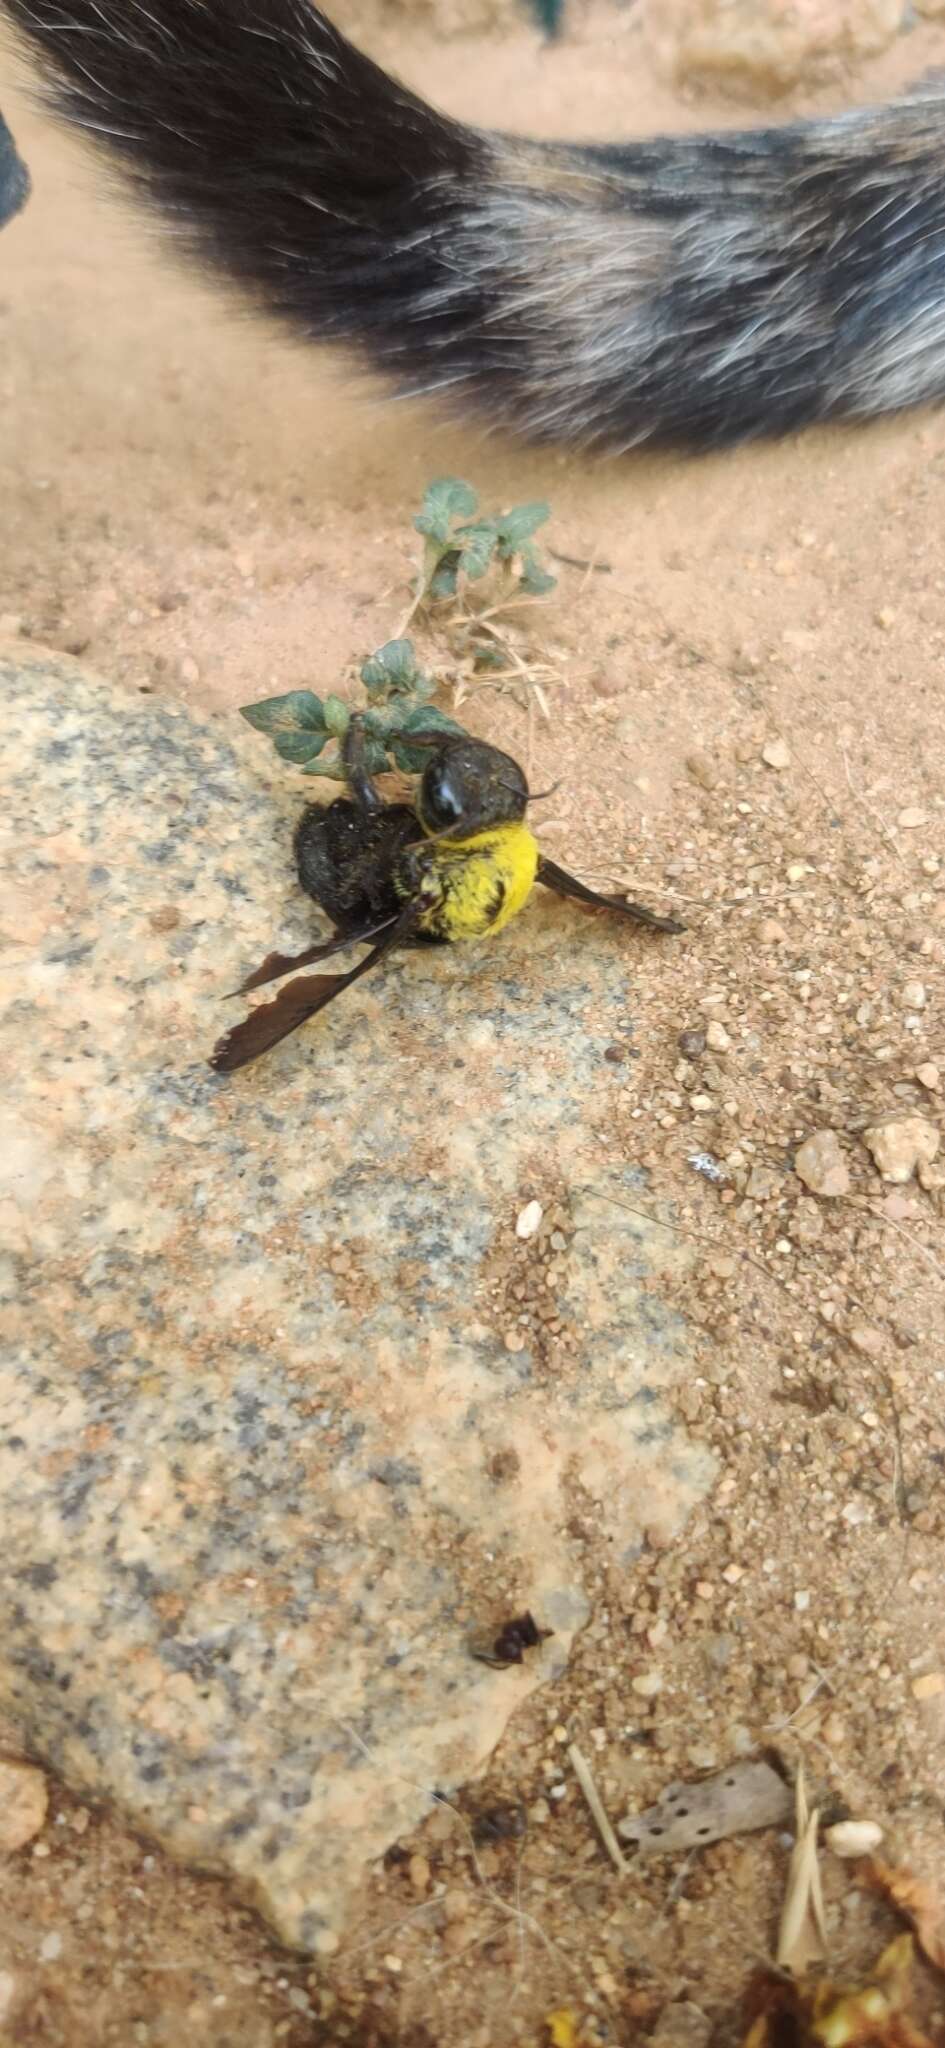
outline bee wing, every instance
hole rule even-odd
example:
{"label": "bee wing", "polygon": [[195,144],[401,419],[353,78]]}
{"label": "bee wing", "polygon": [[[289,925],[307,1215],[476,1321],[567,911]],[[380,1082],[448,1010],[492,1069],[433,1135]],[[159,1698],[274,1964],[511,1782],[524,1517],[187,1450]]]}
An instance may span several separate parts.
{"label": "bee wing", "polygon": [[619,894],[607,895],[595,892],[543,854],[538,863],[537,878],[540,883],[562,896],[592,907],[611,910],[642,926],[668,934],[680,934],[686,927],[675,919],[659,916],[642,905],[625,899]]}
{"label": "bee wing", "polygon": [[335,930],[329,940],[317,943],[294,957],[275,952],[267,955],[259,967],[250,974],[231,994],[235,995],[248,993],[290,973],[326,958],[347,947],[362,943],[377,936],[386,929],[391,920],[387,919],[380,923],[347,933]]}
{"label": "bee wing", "polygon": [[392,946],[408,935],[417,921],[420,909],[412,902],[382,930],[378,942],[364,958],[345,974],[301,976],[290,982],[270,1001],[260,1005],[217,1042],[209,1063],[217,1073],[230,1073],[250,1063],[275,1046],[323,1008],[346,988],[370,970]]}

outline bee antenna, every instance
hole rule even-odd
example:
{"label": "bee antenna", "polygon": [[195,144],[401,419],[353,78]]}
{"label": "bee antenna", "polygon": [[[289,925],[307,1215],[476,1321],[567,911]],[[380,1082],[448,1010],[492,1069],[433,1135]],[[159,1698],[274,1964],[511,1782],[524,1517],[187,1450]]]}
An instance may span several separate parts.
{"label": "bee antenna", "polygon": [[544,792],[529,792],[528,802],[533,803],[547,799],[557,793],[561,786],[561,780],[560,778]]}

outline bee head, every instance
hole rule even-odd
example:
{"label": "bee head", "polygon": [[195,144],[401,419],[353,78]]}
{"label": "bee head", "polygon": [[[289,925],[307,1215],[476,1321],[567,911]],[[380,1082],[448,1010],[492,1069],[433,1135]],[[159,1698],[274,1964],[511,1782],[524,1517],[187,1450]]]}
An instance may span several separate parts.
{"label": "bee head", "polygon": [[528,784],[520,766],[512,757],[481,741],[467,738],[448,742],[437,750],[422,774],[416,805],[424,830],[431,835],[450,831],[462,837],[496,826],[516,823],[524,817],[529,798]]}

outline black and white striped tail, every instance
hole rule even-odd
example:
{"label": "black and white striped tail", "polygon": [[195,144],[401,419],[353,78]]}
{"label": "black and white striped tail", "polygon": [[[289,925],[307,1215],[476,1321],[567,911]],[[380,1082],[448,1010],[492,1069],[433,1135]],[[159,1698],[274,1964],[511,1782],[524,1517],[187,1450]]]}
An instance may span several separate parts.
{"label": "black and white striped tail", "polygon": [[0,0],[0,6],[40,65],[59,113],[87,132],[166,220],[177,245],[305,337],[347,345],[402,393],[430,393],[527,436],[619,449],[653,440],[706,448],[796,429],[815,421],[880,414],[941,397],[945,391],[945,92],[927,92],[891,106],[776,130],[603,146],[541,145],[483,133],[440,116],[353,48],[307,0]]}

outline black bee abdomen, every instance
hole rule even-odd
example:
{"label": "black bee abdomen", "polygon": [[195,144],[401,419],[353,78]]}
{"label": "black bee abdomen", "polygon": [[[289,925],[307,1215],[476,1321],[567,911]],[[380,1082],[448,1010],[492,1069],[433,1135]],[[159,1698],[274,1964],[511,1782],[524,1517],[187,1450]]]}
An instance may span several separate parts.
{"label": "black bee abdomen", "polygon": [[358,929],[396,915],[403,905],[394,883],[394,870],[405,845],[420,834],[416,817],[407,805],[392,805],[375,813],[365,814],[347,798],[340,798],[327,807],[311,805],[302,813],[294,837],[294,851],[300,884],[340,930]]}

